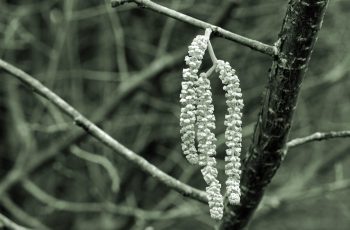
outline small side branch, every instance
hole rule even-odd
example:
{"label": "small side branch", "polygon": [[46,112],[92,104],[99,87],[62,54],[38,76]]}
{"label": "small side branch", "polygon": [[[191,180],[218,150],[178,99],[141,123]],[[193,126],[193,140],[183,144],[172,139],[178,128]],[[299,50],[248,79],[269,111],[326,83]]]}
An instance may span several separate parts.
{"label": "small side branch", "polygon": [[213,49],[212,45],[210,41],[208,41],[208,51],[211,59],[213,63],[213,65],[216,65],[217,63],[217,58]]}
{"label": "small side branch", "polygon": [[112,183],[111,184],[111,189],[114,193],[115,192],[119,191],[119,188],[120,180],[118,171],[110,161],[106,157],[95,154],[93,154],[83,150],[76,146],[74,146],[69,149],[72,153],[72,154],[80,158],[89,162],[101,165],[106,171]]}
{"label": "small side branch", "polygon": [[299,138],[296,138],[288,142],[287,145],[288,148],[291,148],[311,142],[316,141],[321,141],[336,138],[343,138],[350,137],[350,131],[344,130],[346,131],[339,131],[321,132],[317,132],[307,136]]}
{"label": "small side branch", "polygon": [[24,227],[17,224],[5,216],[0,213],[0,228],[3,229],[3,228],[5,229],[22,230],[29,230],[29,228]]}
{"label": "small side branch", "polygon": [[105,211],[113,214],[125,216],[130,216],[147,220],[171,219],[201,214],[200,210],[193,208],[186,207],[186,211],[181,207],[173,209],[167,211],[145,210],[133,207],[117,204],[110,202],[98,202],[100,203],[92,202],[87,203],[83,202],[75,202],[62,200],[52,196],[44,191],[34,183],[28,179],[23,181],[22,185],[26,191],[30,194],[36,199],[47,206],[60,211],[64,211],[76,213],[99,213]]}
{"label": "small side branch", "polygon": [[38,94],[42,96],[52,103],[63,112],[73,119],[75,124],[85,130],[90,135],[109,148],[118,153],[128,160],[136,164],[141,169],[168,187],[177,191],[184,195],[205,203],[207,202],[207,197],[205,192],[194,188],[181,182],[162,171],[142,157],[132,151],[120,143],[98,127],[65,101],[37,80],[20,69],[0,59],[0,68],[4,70],[21,81],[25,85],[30,87]]}
{"label": "small side branch", "polygon": [[194,26],[204,29],[210,28],[213,32],[213,34],[219,36],[237,43],[248,47],[252,49],[271,56],[276,56],[278,52],[275,46],[268,45],[263,43],[231,32],[222,28],[192,17],[179,12],[168,8],[158,4],[150,0],[111,0],[112,7],[116,7],[126,3],[135,3],[142,8],[146,8],[158,13],[171,17],[180,21],[185,22]]}
{"label": "small side branch", "polygon": [[[217,66],[217,59],[212,46],[210,41],[208,38],[208,51],[213,64],[211,68],[205,73],[207,76],[208,77],[212,75],[212,74],[215,70]],[[208,28],[206,31],[207,32]],[[209,30],[211,31],[210,28]]]}
{"label": "small side branch", "polygon": [[341,191],[346,190],[350,188],[350,180],[346,178],[346,180],[337,181],[326,184],[323,185],[315,188],[310,189],[306,191],[302,191],[298,193],[292,194],[286,197],[281,199],[281,203],[292,203],[296,201],[309,199],[313,197],[325,196],[325,195],[339,191]]}
{"label": "small side branch", "polygon": [[255,218],[259,219],[263,218],[269,214],[274,211],[280,210],[281,207],[284,206],[295,203],[295,202],[313,198],[318,197],[323,197],[330,194],[334,194],[335,192],[347,190],[350,188],[350,179],[345,180],[337,181],[304,191],[301,191],[296,193],[292,193],[282,197],[270,197],[262,204],[262,208],[257,211]]}
{"label": "small side branch", "polygon": [[[149,220],[157,219],[170,218],[177,217],[171,213],[175,211],[160,211],[144,210],[133,207],[116,204],[109,202],[103,202],[99,203],[93,202],[92,203],[74,202],[58,199],[49,194],[44,191],[34,183],[28,179],[25,179],[22,185],[26,191],[39,201],[51,208],[62,211],[65,211],[77,213],[84,213],[95,212],[97,213],[105,211],[115,214],[119,215],[128,216],[132,216],[137,218],[141,218]],[[189,215],[191,213],[186,213]]]}
{"label": "small side branch", "polygon": [[0,201],[2,206],[4,207],[7,212],[13,216],[13,218],[17,220],[23,224],[30,227],[30,229],[51,230],[51,228],[47,226],[38,219],[25,211],[22,207],[18,206],[9,196],[8,194],[5,194],[0,196]]}

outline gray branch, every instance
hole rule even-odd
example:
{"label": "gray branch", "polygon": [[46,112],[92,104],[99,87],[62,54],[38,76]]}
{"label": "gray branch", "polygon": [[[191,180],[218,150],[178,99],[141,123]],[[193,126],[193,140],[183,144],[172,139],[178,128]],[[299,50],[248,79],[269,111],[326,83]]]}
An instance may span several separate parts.
{"label": "gray branch", "polygon": [[15,230],[30,230],[30,229],[19,225],[14,222],[5,216],[0,213],[0,226],[1,230],[3,228]]}
{"label": "gray branch", "polygon": [[277,48],[274,46],[268,45],[258,41],[251,39],[245,37],[238,34],[233,33],[220,27],[189,16],[174,10],[168,8],[158,4],[150,0],[112,0],[111,2],[113,7],[116,7],[126,3],[135,3],[142,8],[146,8],[158,13],[171,17],[180,21],[185,22],[194,26],[204,29],[211,28],[213,32],[213,34],[235,42],[242,45],[246,46],[252,49],[268,55],[273,56],[277,55]]}
{"label": "gray branch", "polygon": [[304,190],[294,193],[290,193],[285,195],[281,197],[269,197],[266,201],[262,202],[262,208],[257,210],[255,217],[257,219],[261,219],[265,217],[275,211],[279,210],[284,207],[294,203],[300,201],[317,197],[325,197],[326,195],[333,194],[337,192],[346,190],[350,189],[350,180],[348,179],[337,181],[322,185],[318,187],[312,188],[308,190]]}
{"label": "gray branch", "polygon": [[[135,153],[121,144],[90,121],[65,101],[33,77],[12,65],[0,59],[0,67],[10,74],[18,79],[27,86],[31,87],[33,91],[42,96],[59,108],[63,112],[73,119],[75,124],[85,130],[89,134],[94,137],[106,146],[118,153],[128,160],[136,164],[142,170],[158,180],[166,186],[179,192],[185,196],[187,196],[202,202],[207,202],[206,193],[181,182],[160,170],[145,159]],[[14,175],[15,180],[18,173]]]}
{"label": "gray branch", "polygon": [[346,131],[339,131],[321,132],[317,132],[307,136],[299,138],[296,138],[292,140],[287,143],[287,147],[290,148],[296,147],[310,142],[316,141],[320,141],[337,138],[345,138],[350,137],[350,131],[344,130]]}

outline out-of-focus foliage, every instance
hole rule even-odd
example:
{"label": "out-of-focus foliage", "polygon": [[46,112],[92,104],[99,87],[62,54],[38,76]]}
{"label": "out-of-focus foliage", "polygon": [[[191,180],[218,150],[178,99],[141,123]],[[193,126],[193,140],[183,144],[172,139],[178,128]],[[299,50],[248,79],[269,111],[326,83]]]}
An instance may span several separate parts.
{"label": "out-of-focus foliage", "polygon": [[[108,1],[87,0],[63,0],[29,1],[0,0],[0,54],[2,58],[16,65],[36,77],[89,118],[98,113],[106,102],[123,94],[113,113],[102,121],[101,127],[122,143],[171,175],[193,186],[204,189],[205,185],[198,168],[188,165],[180,150],[179,119],[179,94],[183,61],[147,79],[141,79],[153,62],[157,60],[161,64],[164,57],[188,46],[193,37],[201,31],[196,28],[152,12],[129,5],[112,10]],[[7,198],[0,198],[0,211],[23,225],[39,226],[17,208],[53,229],[212,229],[215,224],[209,217],[207,206],[183,197],[177,193],[166,188],[131,164],[87,136],[74,144],[91,153],[104,156],[112,162],[118,173],[119,190],[112,191],[110,178],[104,168],[73,155],[69,149],[61,152],[53,161],[48,162],[28,177],[46,193],[60,199],[73,202],[110,202],[120,205],[160,212],[146,214],[138,212],[137,217],[111,213],[106,210],[95,212],[71,212],[57,210],[37,200],[19,184],[9,189]],[[350,143],[346,138],[309,144],[290,150],[276,176],[266,192],[266,197],[251,224],[251,229],[347,229],[350,222],[349,190],[328,192],[313,196],[308,193],[308,189],[322,187],[323,184],[350,177],[348,152],[350,148]],[[350,99],[349,11],[350,3],[345,0],[331,0],[299,99],[292,130],[290,137],[299,137],[318,131],[349,129]],[[0,174],[2,179],[13,166],[25,167],[27,161],[34,159],[45,149],[66,137],[67,133],[78,128],[55,108],[20,84],[1,73],[0,80]],[[220,38],[213,38],[212,42],[218,58],[229,60],[240,78],[245,102],[244,115],[243,148],[248,149],[271,62],[270,58],[234,43]],[[226,20],[224,27],[233,32],[271,44],[276,41],[288,1],[266,0],[262,1],[242,1]],[[208,20],[226,0],[216,1],[174,0],[157,2],[204,20]],[[226,108],[224,96],[218,78],[212,78],[217,122],[219,176],[223,177],[224,131],[223,121]],[[135,81],[143,82],[129,92],[123,93],[129,83]],[[280,205],[273,201],[280,197],[286,197],[285,202]],[[300,194],[296,199],[287,198],[294,194]],[[266,211],[273,203],[277,208]],[[210,67],[208,59],[203,68]]]}

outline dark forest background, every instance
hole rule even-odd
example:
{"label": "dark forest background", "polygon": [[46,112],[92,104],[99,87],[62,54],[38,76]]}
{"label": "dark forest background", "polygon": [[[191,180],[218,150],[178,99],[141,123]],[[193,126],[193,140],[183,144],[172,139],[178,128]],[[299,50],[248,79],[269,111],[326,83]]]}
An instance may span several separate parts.
{"label": "dark forest background", "polygon": [[[203,32],[194,27],[129,4],[113,10],[107,0],[34,0],[22,1],[0,0],[0,57],[34,76],[93,121],[100,114],[106,113],[98,123],[108,133],[125,145],[167,173],[197,188],[204,189],[205,185],[198,167],[190,166],[181,153],[179,129],[179,99],[185,50],[195,35]],[[208,207],[168,189],[130,163],[89,137],[80,137],[61,150],[57,144],[71,141],[78,128],[56,108],[11,77],[0,72],[0,182],[13,167],[25,168],[27,162],[57,149],[58,153],[54,159],[46,162],[0,197],[0,212],[18,223],[35,228],[64,229],[213,229],[215,222],[209,218]],[[349,187],[325,189],[329,183],[346,181],[350,176],[350,142],[346,138],[307,144],[290,150],[266,192],[265,197],[250,225],[250,229],[348,229],[350,222]],[[290,138],[305,136],[314,132],[349,129],[350,69],[349,41],[350,35],[349,21],[350,3],[345,0],[332,0],[329,5],[299,98]],[[236,70],[241,82],[245,105],[243,113],[243,154],[249,146],[271,64],[271,58],[222,38],[213,38],[212,43],[218,58],[228,60]],[[276,42],[288,1],[273,0],[257,1],[239,1],[219,22],[221,26],[233,32],[270,44]],[[206,21],[213,20],[223,12],[228,0],[181,0],[165,1],[157,0],[156,2]],[[224,160],[224,130],[223,121],[226,108],[224,94],[218,79],[214,77],[212,81],[218,140],[218,165],[223,178]],[[108,169],[84,158],[94,158],[92,154],[104,157]],[[90,211],[86,203],[101,204]],[[203,67],[208,69],[211,60],[205,60]],[[106,207],[113,203],[113,208]]]}

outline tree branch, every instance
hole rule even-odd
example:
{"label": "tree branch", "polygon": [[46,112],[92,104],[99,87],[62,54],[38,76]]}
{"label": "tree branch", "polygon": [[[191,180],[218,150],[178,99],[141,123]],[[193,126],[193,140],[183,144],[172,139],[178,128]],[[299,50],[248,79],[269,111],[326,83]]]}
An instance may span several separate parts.
{"label": "tree branch", "polygon": [[106,171],[111,181],[111,190],[114,192],[118,192],[119,190],[120,179],[118,171],[111,161],[109,161],[106,157],[84,151],[84,150],[76,146],[72,146],[69,150],[73,153],[72,154],[80,158],[89,162],[101,165]]}
{"label": "tree branch", "polygon": [[[123,25],[121,23],[119,17],[118,12],[112,12],[112,10],[108,5],[108,4],[105,4],[106,10],[108,13],[109,18],[111,26],[115,40],[115,44],[116,48],[115,52],[117,56],[117,59],[118,71],[121,75],[121,80],[124,81],[129,78],[129,73],[128,69],[126,52],[125,45],[125,37]],[[104,1],[107,3],[108,0]]]}
{"label": "tree branch", "polygon": [[212,24],[203,21],[189,16],[174,10],[168,8],[158,4],[150,0],[111,0],[112,7],[116,7],[126,3],[135,3],[142,8],[146,8],[158,13],[171,17],[180,21],[185,22],[194,26],[204,29],[211,28],[213,32],[213,34],[235,42],[244,46],[246,46],[252,49],[268,55],[273,56],[277,55],[277,48],[274,46],[268,45],[258,41],[251,39],[245,37],[231,32]]}
{"label": "tree branch", "polygon": [[29,226],[34,229],[46,230],[50,230],[50,228],[49,227],[45,225],[36,218],[32,216],[12,201],[8,194],[3,194],[0,198],[2,206],[16,219],[22,223]]}
{"label": "tree branch", "polygon": [[271,197],[262,203],[263,207],[258,209],[255,218],[260,219],[268,215],[275,210],[279,210],[283,206],[295,203],[295,202],[316,197],[323,196],[339,191],[346,190],[350,188],[350,182],[349,178],[344,180],[336,181],[331,183],[325,184],[318,187],[312,188],[308,190],[293,193],[289,193],[282,197]]}
{"label": "tree branch", "polygon": [[29,230],[29,228],[24,227],[17,224],[5,216],[0,213],[0,228],[10,229],[15,230]]}
{"label": "tree branch", "polygon": [[[160,211],[144,210],[133,207],[126,206],[122,205],[116,205],[110,202],[102,202],[98,203],[94,202],[87,203],[66,201],[64,200],[58,199],[49,194],[44,191],[34,183],[27,178],[22,184],[22,185],[26,191],[39,201],[48,206],[56,210],[80,213],[97,212],[97,213],[105,211],[115,214],[119,215],[128,216],[150,220],[159,219],[176,218],[174,212],[176,209],[168,211]],[[188,216],[194,213],[187,213]]]}
{"label": "tree branch", "polygon": [[[262,207],[258,209],[254,219],[259,219],[269,214],[283,205],[291,203],[297,199],[302,199],[305,197],[311,197],[308,195],[314,196],[319,195],[323,195],[320,191],[327,193],[339,190],[346,189],[350,187],[350,179],[337,181],[310,190],[304,191],[299,191],[302,189],[312,181],[315,176],[319,174],[328,167],[333,166],[335,162],[339,161],[341,159],[345,156],[347,156],[348,145],[341,145],[333,149],[334,154],[328,154],[325,156],[314,161],[303,173],[303,179],[294,179],[297,180],[298,188],[295,188],[295,183],[291,182],[287,184],[294,184],[289,188],[285,186],[281,192],[277,192],[277,195],[264,199]],[[292,140],[287,143],[287,146],[294,147],[314,141],[320,141],[325,140],[329,138],[336,138],[349,137],[349,131],[335,131],[323,133],[317,132],[308,136],[301,138],[297,138]],[[290,191],[293,190],[293,192],[287,193],[282,191]],[[302,193],[306,193],[305,195]]]}
{"label": "tree branch", "polygon": [[[139,73],[128,81],[120,85],[116,91],[116,95],[112,97],[91,116],[95,124],[99,124],[106,120],[110,114],[114,112],[121,100],[145,81],[149,80],[151,78],[156,76],[167,68],[176,64],[181,60],[183,60],[183,56],[186,50],[182,50],[176,51],[168,55],[162,57],[162,58],[151,63],[149,67]],[[78,130],[72,130],[52,144],[38,153],[38,156],[34,158],[23,168],[13,168],[6,176],[0,184],[0,196],[16,183],[28,174],[40,168],[45,163],[51,160],[61,152],[67,149],[72,144],[84,138],[88,134],[82,130]]]}
{"label": "tree branch", "polygon": [[336,138],[343,138],[350,137],[350,131],[344,130],[346,131],[339,131],[321,132],[317,132],[307,136],[299,138],[296,138],[288,142],[287,145],[288,148],[291,148],[311,142],[316,141],[321,141]]}
{"label": "tree branch", "polygon": [[[111,113],[115,112],[119,102],[144,82],[157,76],[166,69],[176,65],[183,61],[183,57],[186,53],[186,49],[180,49],[152,62],[148,67],[126,82],[120,85],[116,91],[116,95],[109,100],[91,116],[95,124],[99,124],[106,120]],[[61,152],[65,150],[72,144],[84,138],[88,134],[82,130],[73,130],[68,133],[45,149],[39,152],[37,157],[30,161],[26,167],[20,169],[16,168],[12,169],[6,176],[0,185],[0,196],[15,184],[19,182],[23,178],[41,168],[41,166],[51,160]],[[211,23],[219,25],[223,24],[227,21],[229,13],[238,4],[230,1],[218,7],[218,10],[214,13],[215,17],[214,16],[210,19]]]}
{"label": "tree branch", "polygon": [[296,105],[300,87],[317,37],[318,31],[320,29],[328,0],[291,0],[282,27],[277,44],[279,49],[278,56],[272,63],[268,84],[262,107],[254,133],[253,140],[249,150],[243,162],[243,170],[241,180],[241,187],[242,191],[241,204],[234,206],[227,204],[225,207],[224,218],[219,229],[242,229],[247,224],[259,203],[264,193],[265,188],[270,182],[280,165],[287,149],[286,144],[292,121],[293,115]]}
{"label": "tree branch", "polygon": [[[172,36],[171,36],[173,32],[175,26],[176,20],[172,19],[173,18],[168,17],[165,23],[161,33],[160,38],[158,42],[157,49],[155,56],[157,58],[161,57],[166,51]],[[179,6],[180,6],[181,2],[181,0],[172,0],[172,9],[173,7],[176,11]]]}
{"label": "tree branch", "polygon": [[21,82],[30,87],[38,94],[42,96],[59,108],[60,110],[73,119],[75,124],[83,129],[102,143],[116,152],[122,155],[123,157],[139,166],[140,169],[152,176],[168,187],[173,189],[184,195],[202,202],[207,202],[206,193],[181,182],[160,170],[143,158],[124,146],[110,136],[86,118],[70,105],[57,95],[50,90],[37,80],[21,70],[10,64],[0,59],[0,67],[21,81]]}

